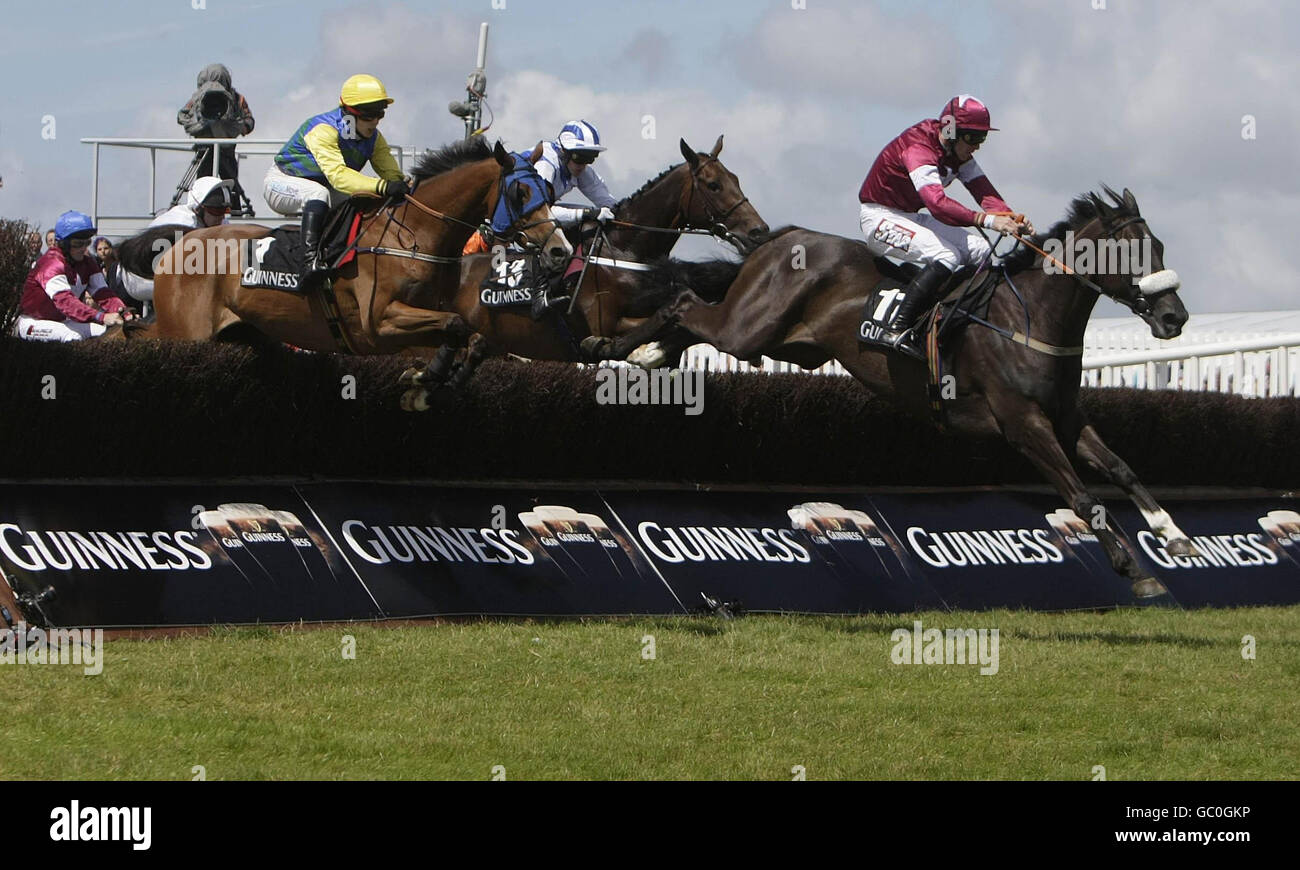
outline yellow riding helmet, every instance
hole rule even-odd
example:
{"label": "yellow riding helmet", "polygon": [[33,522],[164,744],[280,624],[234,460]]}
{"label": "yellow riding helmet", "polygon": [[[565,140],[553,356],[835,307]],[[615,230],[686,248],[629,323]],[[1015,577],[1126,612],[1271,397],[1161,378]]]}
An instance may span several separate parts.
{"label": "yellow riding helmet", "polygon": [[374,76],[362,74],[349,77],[343,84],[340,95],[340,103],[345,106],[352,107],[374,103],[381,102],[391,105],[395,100],[389,98],[382,82]]}

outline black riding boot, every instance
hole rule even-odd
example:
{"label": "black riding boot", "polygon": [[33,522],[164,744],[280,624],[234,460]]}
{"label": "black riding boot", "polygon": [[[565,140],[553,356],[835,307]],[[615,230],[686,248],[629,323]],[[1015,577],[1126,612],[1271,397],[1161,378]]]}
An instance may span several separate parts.
{"label": "black riding boot", "polygon": [[304,248],[304,261],[299,283],[299,292],[311,292],[323,279],[328,270],[328,266],[320,252],[320,246],[322,230],[329,208],[325,202],[311,201],[304,205],[302,216],[302,234],[301,238]]}
{"label": "black riding boot", "polygon": [[905,288],[905,297],[894,319],[895,336],[893,343],[894,348],[914,357],[923,358],[923,353],[917,343],[914,329],[919,323],[920,318],[940,299],[953,272],[940,263],[932,262],[924,267]]}

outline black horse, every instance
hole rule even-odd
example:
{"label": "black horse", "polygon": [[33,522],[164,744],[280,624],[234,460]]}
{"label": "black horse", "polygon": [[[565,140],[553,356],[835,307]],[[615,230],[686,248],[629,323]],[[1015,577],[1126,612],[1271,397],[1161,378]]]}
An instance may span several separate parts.
{"label": "black horse", "polygon": [[[1082,276],[1044,268],[1045,257],[1026,248],[1009,258],[985,319],[997,329],[969,326],[946,347],[947,370],[955,374],[955,396],[945,403],[950,430],[972,438],[1003,438],[1039,468],[1079,517],[1091,522],[1106,517],[1099,500],[1086,489],[1071,463],[1080,458],[1130,495],[1171,555],[1196,555],[1196,548],[1152,497],[1127,464],[1105,445],[1078,405],[1084,329],[1100,291],[1147,321],[1154,337],[1165,339],[1179,335],[1188,315],[1177,294],[1178,276],[1163,265],[1163,244],[1153,236],[1128,189],[1121,195],[1106,187],[1111,203],[1092,193],[1074,199],[1065,220],[1035,240],[1038,246],[1067,237],[1097,243],[1134,240],[1150,246],[1149,272],[1139,283],[1132,274]],[[796,228],[784,228],[749,256],[721,303],[712,305],[687,290],[665,312],[657,341],[637,350],[628,359],[649,368],[676,361],[684,348],[701,341],[746,361],[765,355],[812,369],[834,358],[869,389],[921,412],[928,410],[928,366],[920,361],[858,342],[858,327],[866,299],[881,277],[873,256],[862,242]],[[1095,528],[1115,570],[1131,579],[1136,598],[1151,598],[1167,593],[1161,582],[1142,573],[1137,562],[1108,524],[1096,521]],[[1028,323],[1033,340],[1011,337]]]}

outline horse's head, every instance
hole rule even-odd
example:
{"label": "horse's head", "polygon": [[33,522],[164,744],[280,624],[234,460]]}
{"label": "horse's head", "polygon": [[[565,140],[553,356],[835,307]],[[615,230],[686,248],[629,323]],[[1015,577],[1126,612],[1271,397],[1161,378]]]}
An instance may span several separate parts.
{"label": "horse's head", "polygon": [[717,157],[723,146],[723,136],[720,135],[710,153],[698,153],[681,138],[680,147],[690,173],[690,182],[682,188],[681,210],[686,226],[707,229],[729,240],[744,253],[751,251],[766,239],[769,229],[742,191],[737,178]]}
{"label": "horse's head", "polygon": [[1079,239],[1091,234],[1091,225],[1097,225],[1097,263],[1128,263],[1128,269],[1096,269],[1091,279],[1104,294],[1128,308],[1149,324],[1153,336],[1162,339],[1177,338],[1189,316],[1177,292],[1181,284],[1175,271],[1164,267],[1163,244],[1154,235],[1140,213],[1135,197],[1126,187],[1121,195],[1102,185],[1113,205],[1094,193],[1088,194],[1088,200],[1095,211],[1096,218],[1078,233]]}
{"label": "horse's head", "polygon": [[493,153],[501,169],[501,175],[492,196],[495,203],[490,216],[492,231],[497,238],[518,243],[524,247],[539,250],[546,266],[555,268],[565,264],[574,252],[551,213],[550,204],[553,197],[549,184],[538,175],[533,165],[541,154],[540,144],[527,156],[510,154],[498,140]]}

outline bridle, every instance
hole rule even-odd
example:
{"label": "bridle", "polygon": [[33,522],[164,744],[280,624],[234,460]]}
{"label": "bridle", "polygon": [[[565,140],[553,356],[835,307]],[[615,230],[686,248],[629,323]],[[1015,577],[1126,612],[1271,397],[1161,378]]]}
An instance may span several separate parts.
{"label": "bridle", "polygon": [[[1175,281],[1160,282],[1148,289],[1142,289],[1139,282],[1137,292],[1133,298],[1125,298],[1109,292],[1090,279],[1071,268],[1021,236],[1012,235],[1016,242],[1024,245],[1055,264],[1064,272],[1100,296],[1104,296],[1126,307],[1137,316],[1144,316],[1152,312],[1152,304],[1162,296],[1176,291],[1180,285]],[[1104,232],[1097,238],[1117,240],[1116,234],[1125,227],[1140,223],[1146,225],[1146,219],[1140,215],[1132,215],[1108,227],[1100,216],[1092,220],[1100,222]],[[1142,238],[1151,239],[1148,227]]]}
{"label": "bridle", "polygon": [[[716,212],[712,196],[706,190],[700,190],[699,173],[708,162],[717,162],[717,157],[706,156],[690,171],[691,183],[683,192],[686,201],[680,204],[681,212],[685,220],[684,229],[703,229],[723,240],[728,242],[743,250],[743,245],[726,225],[726,220],[739,208],[750,200],[744,195],[728,209],[720,214]],[[690,221],[691,207],[697,191],[702,199],[706,218],[709,223],[709,227],[693,227]]]}
{"label": "bridle", "polygon": [[[1007,234],[1018,245],[1023,245],[1057,266],[1063,272],[1100,296],[1104,296],[1124,306],[1140,317],[1152,312],[1152,303],[1167,294],[1175,291],[1180,287],[1175,272],[1165,270],[1145,276],[1138,284],[1138,293],[1132,298],[1122,298],[1106,290],[1091,280],[1060,261],[1024,237],[1016,234]],[[1025,327],[1023,332],[1010,330],[996,325],[970,312],[965,312],[972,321],[986,327],[1016,343],[1053,356],[1077,356],[1083,353],[1083,346],[1069,347],[1055,346],[1030,337],[1029,313],[1024,299],[1004,265],[999,265],[1000,276],[996,279],[999,283],[1004,281],[1015,295],[1025,314]],[[1114,239],[1119,231],[1128,226],[1146,222],[1141,215],[1131,215],[1109,227],[1100,215],[1084,225],[1084,229],[1095,221],[1100,222],[1104,232],[1098,239]],[[970,280],[971,286],[987,264],[997,245],[990,241],[990,252]],[[1148,231],[1142,238],[1153,238]],[[1020,221],[1024,216],[1014,215]],[[1006,215],[1010,213],[995,212]]]}

